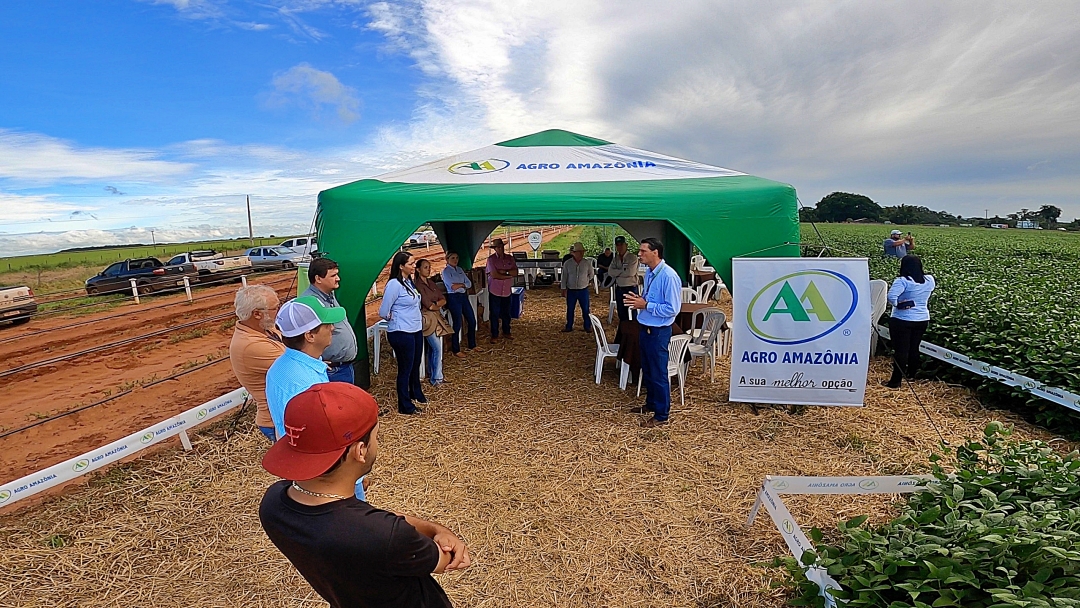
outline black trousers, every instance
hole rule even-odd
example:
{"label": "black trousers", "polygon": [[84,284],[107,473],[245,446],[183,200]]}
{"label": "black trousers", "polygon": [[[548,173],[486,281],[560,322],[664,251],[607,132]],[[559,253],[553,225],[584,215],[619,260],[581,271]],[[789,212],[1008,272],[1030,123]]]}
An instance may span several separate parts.
{"label": "black trousers", "polygon": [[889,322],[890,338],[894,351],[893,372],[888,384],[898,386],[904,377],[913,378],[919,369],[920,361],[919,345],[928,326],[929,321],[908,321],[890,318]]}
{"label": "black trousers", "polygon": [[637,285],[628,287],[616,286],[615,298],[616,302],[616,311],[620,322],[630,319],[626,307],[623,303],[623,296],[629,293],[637,293]]}

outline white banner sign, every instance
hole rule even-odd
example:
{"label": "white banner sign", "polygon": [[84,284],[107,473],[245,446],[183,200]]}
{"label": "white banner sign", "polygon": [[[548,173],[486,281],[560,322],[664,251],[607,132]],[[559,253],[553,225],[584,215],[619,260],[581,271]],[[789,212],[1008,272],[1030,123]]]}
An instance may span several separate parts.
{"label": "white banner sign", "polygon": [[734,258],[733,263],[733,342],[729,401],[760,403],[855,406],[863,405],[868,367],[871,330],[868,264],[866,258],[821,259],[775,258]]}
{"label": "white banner sign", "polygon": [[528,242],[531,248],[534,252],[538,250],[542,243],[542,234],[536,231],[532,231],[528,236]]}
{"label": "white banner sign", "polygon": [[241,388],[97,449],[0,486],[0,506],[6,506],[52,487],[66,483],[78,477],[120,460],[159,442],[179,434],[196,425],[214,418],[244,403],[248,394],[245,389]]}

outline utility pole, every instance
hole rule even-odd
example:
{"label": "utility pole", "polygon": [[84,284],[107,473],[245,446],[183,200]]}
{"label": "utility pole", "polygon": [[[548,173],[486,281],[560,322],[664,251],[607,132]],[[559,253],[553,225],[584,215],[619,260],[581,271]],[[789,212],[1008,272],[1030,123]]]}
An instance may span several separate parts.
{"label": "utility pole", "polygon": [[247,214],[249,229],[249,240],[252,247],[254,247],[253,233],[251,216],[250,203],[250,195],[247,195],[246,198],[247,210]]}
{"label": "utility pole", "polygon": [[150,230],[152,237],[152,244],[156,246],[156,240],[154,236],[154,230]]}

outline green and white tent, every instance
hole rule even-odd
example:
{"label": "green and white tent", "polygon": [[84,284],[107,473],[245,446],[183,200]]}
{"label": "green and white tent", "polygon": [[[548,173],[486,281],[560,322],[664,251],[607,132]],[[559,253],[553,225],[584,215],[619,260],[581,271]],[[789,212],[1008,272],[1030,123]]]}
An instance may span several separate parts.
{"label": "green and white tent", "polygon": [[431,223],[445,249],[459,252],[465,267],[493,229],[502,223],[539,224],[609,223],[619,224],[638,240],[652,235],[663,240],[666,260],[685,277],[692,244],[697,246],[730,286],[731,258],[744,255],[799,256],[799,230],[796,195],[793,187],[731,170],[666,156],[560,130],[549,130],[323,191],[318,196],[317,227],[320,249],[340,264],[344,280],[337,296],[352,320],[363,319],[362,304],[373,281],[402,243],[422,224]]}

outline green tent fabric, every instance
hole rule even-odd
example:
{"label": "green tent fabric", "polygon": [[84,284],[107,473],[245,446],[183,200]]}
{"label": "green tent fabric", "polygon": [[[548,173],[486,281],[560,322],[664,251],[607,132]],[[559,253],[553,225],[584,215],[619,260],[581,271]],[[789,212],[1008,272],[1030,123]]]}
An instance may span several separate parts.
{"label": "green tent fabric", "polygon": [[692,242],[730,286],[731,258],[745,255],[798,256],[799,229],[796,194],[792,186],[734,171],[662,155],[560,130],[549,130],[402,170],[332,188],[319,194],[316,224],[320,250],[340,264],[343,281],[337,297],[357,327],[363,327],[363,301],[373,281],[402,244],[421,224],[431,223],[445,249],[459,252],[465,266],[494,228],[504,222],[535,224],[618,223],[637,238],[658,237],[664,242],[667,261],[685,277]]}

